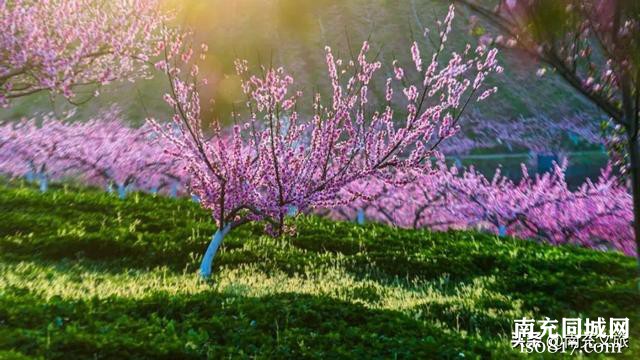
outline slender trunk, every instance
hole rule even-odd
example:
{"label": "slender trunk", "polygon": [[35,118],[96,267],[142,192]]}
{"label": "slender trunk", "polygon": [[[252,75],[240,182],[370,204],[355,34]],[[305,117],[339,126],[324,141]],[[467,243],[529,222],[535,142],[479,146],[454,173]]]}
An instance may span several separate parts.
{"label": "slender trunk", "polygon": [[216,254],[218,249],[222,242],[226,234],[230,231],[231,225],[227,224],[222,227],[222,229],[219,228],[212,237],[212,239],[203,257],[200,268],[200,276],[204,279],[209,279],[211,275],[212,271],[213,258],[214,258]]}
{"label": "slender trunk", "polygon": [[502,237],[507,236],[507,229],[505,225],[501,224],[499,225],[498,226],[498,235]]}
{"label": "slender trunk", "polygon": [[118,184],[118,195],[121,200],[125,199],[127,190],[127,187],[123,184]]}
{"label": "slender trunk", "polygon": [[40,192],[45,193],[48,189],[48,179],[45,173],[41,172],[39,175],[39,178]]}
{"label": "slender trunk", "polygon": [[357,211],[356,220],[357,224],[360,225],[364,225],[365,221],[365,213],[363,209],[361,208],[360,207]]}
{"label": "slender trunk", "polygon": [[[633,200],[634,222],[634,230],[639,273],[640,271],[640,144],[638,141],[637,136],[631,136],[629,139],[629,160],[632,192]],[[639,286],[640,288],[640,281]]]}
{"label": "slender trunk", "polygon": [[289,207],[288,205],[287,215],[291,217],[293,217],[297,215],[298,211],[297,207],[292,205],[290,205]]}
{"label": "slender trunk", "polygon": [[27,182],[29,183],[33,183],[34,181],[34,174],[33,170],[29,170],[26,174],[25,177]]}
{"label": "slender trunk", "polygon": [[170,197],[175,198],[177,197],[178,188],[178,184],[177,182],[173,182],[170,189]]}

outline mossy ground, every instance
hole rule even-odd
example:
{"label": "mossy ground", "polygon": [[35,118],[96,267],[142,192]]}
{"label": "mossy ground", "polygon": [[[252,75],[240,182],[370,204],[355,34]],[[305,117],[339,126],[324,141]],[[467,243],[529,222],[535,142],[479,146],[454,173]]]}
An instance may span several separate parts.
{"label": "mossy ground", "polygon": [[484,358],[521,356],[510,348],[511,327],[515,318],[630,317],[632,346],[623,355],[635,359],[640,353],[640,295],[635,284],[636,264],[632,257],[567,246],[555,247],[472,232],[437,233],[396,229],[372,224],[361,226],[306,216],[295,218],[296,235],[274,239],[263,235],[260,224],[237,229],[228,236],[216,258],[212,283],[201,282],[196,275],[197,264],[215,228],[207,212],[193,202],[134,193],[123,201],[97,190],[56,187],[45,195],[24,184],[0,184],[0,358],[87,359],[276,358]]}

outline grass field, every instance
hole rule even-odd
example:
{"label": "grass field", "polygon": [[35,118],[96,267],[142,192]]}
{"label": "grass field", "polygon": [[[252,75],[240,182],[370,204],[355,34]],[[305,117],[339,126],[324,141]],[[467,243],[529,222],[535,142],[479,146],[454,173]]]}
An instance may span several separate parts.
{"label": "grass field", "polygon": [[96,190],[56,187],[44,195],[23,184],[0,184],[0,358],[87,359],[290,358],[518,358],[509,343],[513,318],[629,317],[632,336],[624,358],[640,357],[640,296],[634,284],[636,265],[633,258],[567,246],[558,247],[470,232],[437,233],[403,230],[376,225],[359,226],[304,216],[294,220],[298,234],[276,239],[263,236],[259,225],[240,228],[229,235],[215,260],[213,282],[201,282],[196,275],[197,262],[215,228],[206,212],[190,201],[135,194],[123,201]]}

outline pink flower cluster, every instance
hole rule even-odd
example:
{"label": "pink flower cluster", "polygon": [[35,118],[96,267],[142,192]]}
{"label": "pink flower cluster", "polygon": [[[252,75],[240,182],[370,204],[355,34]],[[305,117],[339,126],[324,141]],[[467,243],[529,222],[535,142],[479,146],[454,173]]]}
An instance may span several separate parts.
{"label": "pink flower cluster", "polygon": [[334,218],[352,220],[358,218],[358,212],[363,212],[367,219],[406,228],[428,228],[436,230],[457,229],[479,229],[499,234],[535,239],[553,244],[573,243],[594,248],[613,248],[630,255],[636,254],[632,224],[633,218],[632,199],[628,188],[612,173],[611,166],[607,167],[596,182],[588,180],[573,192],[567,185],[564,174],[567,165],[555,165],[553,171],[534,177],[529,176],[526,167],[522,166],[523,178],[517,183],[501,175],[499,168],[492,179],[488,179],[472,168],[461,172],[455,167],[448,168],[442,161],[427,173],[400,174],[402,178],[413,178],[405,185],[390,185],[380,180],[370,179],[354,183],[341,193],[344,199],[353,199],[353,194],[365,191],[370,195],[367,199],[359,198],[342,207],[330,210],[329,215]]}
{"label": "pink flower cluster", "polygon": [[107,1],[81,0],[54,1],[50,0],[0,0],[0,89],[0,106],[7,107],[11,99],[46,90],[61,94],[71,101],[75,97],[74,86],[99,85],[119,79],[129,79],[147,75],[147,60],[158,51],[154,45],[159,39],[159,27],[168,17],[161,13],[158,0],[111,0]]}
{"label": "pink flower cluster", "polygon": [[173,186],[186,184],[188,180],[183,175],[182,167],[178,159],[167,154],[164,150],[172,146],[148,127],[132,128],[125,125],[116,109],[112,109],[87,122],[68,122],[59,120],[48,114],[41,120],[31,119],[0,126],[0,172],[12,176],[23,176],[46,183],[50,180],[74,179],[89,185],[104,187],[110,190],[114,187],[118,188],[120,195],[133,188],[140,190],[170,192]]}

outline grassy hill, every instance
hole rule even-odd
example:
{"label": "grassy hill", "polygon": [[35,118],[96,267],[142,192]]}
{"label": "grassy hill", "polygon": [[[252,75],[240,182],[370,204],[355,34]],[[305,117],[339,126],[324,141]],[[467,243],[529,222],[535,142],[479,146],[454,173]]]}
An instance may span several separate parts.
{"label": "grassy hill", "polygon": [[93,359],[302,358],[459,358],[518,357],[509,345],[513,318],[630,317],[632,347],[624,353],[629,359],[640,354],[640,295],[634,285],[635,263],[633,258],[567,246],[558,247],[470,232],[437,233],[402,230],[372,224],[361,226],[304,216],[294,220],[298,234],[276,239],[263,236],[259,225],[241,228],[229,235],[215,260],[213,282],[201,282],[195,272],[199,259],[214,229],[207,213],[190,201],[135,194],[123,201],[96,190],[59,187],[45,194],[14,182],[0,187],[0,358]]}

